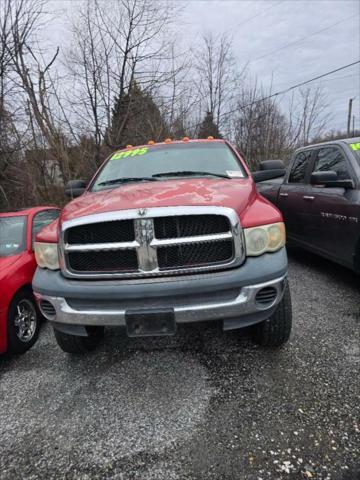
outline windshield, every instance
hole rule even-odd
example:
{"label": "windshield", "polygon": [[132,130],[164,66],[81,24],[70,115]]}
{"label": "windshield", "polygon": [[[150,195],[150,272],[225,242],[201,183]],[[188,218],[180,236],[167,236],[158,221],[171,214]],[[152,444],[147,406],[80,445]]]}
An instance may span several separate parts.
{"label": "windshield", "polygon": [[26,216],[15,216],[11,217],[0,217],[0,257],[4,257],[21,253],[25,249],[26,243]]}
{"label": "windshield", "polygon": [[175,144],[167,146],[158,146],[135,148],[116,152],[103,167],[93,184],[91,190],[95,191],[116,186],[116,181],[113,185],[111,181],[123,178],[127,178],[133,181],[142,179],[151,180],[153,176],[158,180],[174,177],[188,176],[192,174],[199,176],[214,175],[230,177],[244,177],[245,173],[235,155],[227,145],[222,143],[200,143],[196,144],[191,143],[187,144]]}

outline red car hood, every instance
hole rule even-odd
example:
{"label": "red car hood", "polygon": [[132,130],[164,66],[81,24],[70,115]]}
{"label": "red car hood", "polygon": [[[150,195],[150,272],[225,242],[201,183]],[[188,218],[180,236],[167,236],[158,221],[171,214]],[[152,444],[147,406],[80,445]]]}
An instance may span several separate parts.
{"label": "red car hood", "polygon": [[257,196],[253,183],[248,179],[234,179],[230,180],[222,179],[201,179],[197,178],[141,183],[134,183],[123,185],[114,189],[96,192],[89,192],[69,203],[64,209],[62,213],[61,221],[66,221],[82,216],[118,210],[157,207],[184,206],[224,206],[234,208],[240,217]]}

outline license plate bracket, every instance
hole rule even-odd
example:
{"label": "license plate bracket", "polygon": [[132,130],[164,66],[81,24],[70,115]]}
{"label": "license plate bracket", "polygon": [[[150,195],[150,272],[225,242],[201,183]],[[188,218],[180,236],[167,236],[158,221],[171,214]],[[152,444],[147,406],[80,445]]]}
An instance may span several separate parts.
{"label": "license plate bracket", "polygon": [[125,318],[128,336],[131,337],[154,336],[163,336],[174,335],[176,332],[176,326],[174,310],[172,309],[157,309],[155,310],[127,310],[125,313]]}

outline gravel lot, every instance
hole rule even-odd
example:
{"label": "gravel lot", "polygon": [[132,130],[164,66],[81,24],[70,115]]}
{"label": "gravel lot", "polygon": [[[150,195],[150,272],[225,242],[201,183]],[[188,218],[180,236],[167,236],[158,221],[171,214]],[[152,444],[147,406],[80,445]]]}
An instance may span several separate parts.
{"label": "gravel lot", "polygon": [[0,479],[86,479],[103,478],[124,480],[247,479],[251,480],[308,478],[354,480],[360,477],[360,281],[352,272],[306,253],[292,253],[290,257],[290,282],[293,297],[294,327],[291,342],[279,351],[255,347],[244,333],[223,333],[217,325],[209,324],[182,328],[175,338],[129,340],[121,330],[108,330],[102,345],[97,351],[85,357],[70,357],[58,350],[49,325],[45,325],[39,342],[24,356],[12,359],[0,358]]}

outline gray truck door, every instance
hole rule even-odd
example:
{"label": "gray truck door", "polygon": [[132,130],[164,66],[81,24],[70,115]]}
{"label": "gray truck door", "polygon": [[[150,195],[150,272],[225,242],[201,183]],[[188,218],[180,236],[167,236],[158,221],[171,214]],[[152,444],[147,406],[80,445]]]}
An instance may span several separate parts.
{"label": "gray truck door", "polygon": [[[359,225],[358,220],[355,216],[353,195],[355,191],[350,189],[327,187],[318,187],[309,185],[304,193],[310,206],[310,214],[307,220],[307,227],[306,242],[316,250],[341,263],[352,267],[355,244],[358,237]],[[337,172],[339,180],[352,179],[352,169],[344,151],[337,145],[325,146],[316,150],[314,154],[312,172],[333,170]]]}
{"label": "gray truck door", "polygon": [[307,214],[308,204],[303,198],[308,187],[307,183],[311,166],[312,150],[307,150],[296,153],[291,165],[290,171],[287,178],[281,187],[279,193],[278,202],[279,208],[283,214],[286,225],[287,237],[291,240],[301,244],[303,239],[305,226],[306,222],[305,218]]}

